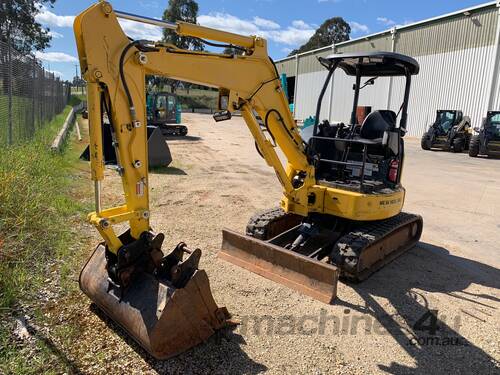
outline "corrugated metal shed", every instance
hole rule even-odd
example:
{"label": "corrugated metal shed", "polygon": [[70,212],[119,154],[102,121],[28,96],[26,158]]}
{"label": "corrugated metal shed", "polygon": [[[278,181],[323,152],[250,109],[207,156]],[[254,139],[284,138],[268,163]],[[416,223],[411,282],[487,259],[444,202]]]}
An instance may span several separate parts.
{"label": "corrugated metal shed", "polygon": [[281,60],[275,63],[277,68],[280,73],[280,74],[284,73],[289,77],[297,75],[295,69],[296,65],[296,57],[292,57],[290,58]]}
{"label": "corrugated metal shed", "polygon": [[475,12],[468,17],[462,14],[429,23],[406,28],[397,33],[396,46],[397,51],[414,57],[418,56],[448,52],[470,48],[475,48],[493,44],[495,40],[495,34],[497,25],[498,11],[494,6]]}
{"label": "corrugated metal shed", "polygon": [[[421,73],[414,78],[410,102],[408,127],[410,135],[420,136],[434,116],[437,109],[460,109],[472,119],[474,127],[478,125],[488,109],[500,109],[500,61],[500,47],[500,14],[497,2],[490,2],[479,6],[397,28],[394,35],[388,30],[361,38],[337,44],[334,52],[344,53],[362,51],[393,51],[413,56],[421,65]],[[303,119],[315,113],[316,97],[319,93],[327,72],[317,61],[317,56],[326,56],[333,52],[333,46],[329,46],[277,62],[278,71],[294,76],[298,60],[298,73],[295,97],[295,118]],[[329,88],[325,97],[321,114],[322,118],[328,118],[332,121],[348,121],[351,113],[353,79],[340,71],[335,73],[333,89]],[[397,112],[402,101],[403,79],[394,78],[391,85],[389,79],[379,79],[376,84],[362,91],[359,105],[371,105],[376,109],[392,109]]]}
{"label": "corrugated metal shed", "polygon": [[300,55],[299,62],[299,75],[314,72],[320,71],[324,71],[325,69],[318,61],[318,57],[325,57],[333,53],[333,48],[329,48],[317,52],[301,56]]}
{"label": "corrugated metal shed", "polygon": [[363,39],[359,39],[342,43],[337,46],[336,51],[342,53],[352,52],[385,51],[391,51],[392,45],[392,38],[389,30],[382,35],[378,35],[370,38],[370,37]]}

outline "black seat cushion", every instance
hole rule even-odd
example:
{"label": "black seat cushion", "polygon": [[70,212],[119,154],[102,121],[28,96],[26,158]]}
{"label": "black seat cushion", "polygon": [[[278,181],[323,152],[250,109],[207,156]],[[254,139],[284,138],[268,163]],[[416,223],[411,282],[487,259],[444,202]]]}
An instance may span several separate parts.
{"label": "black seat cushion", "polygon": [[360,134],[361,138],[369,139],[373,139],[382,138],[385,131],[391,130],[395,127],[396,123],[396,113],[391,110],[377,110],[370,113],[365,119],[361,127]]}

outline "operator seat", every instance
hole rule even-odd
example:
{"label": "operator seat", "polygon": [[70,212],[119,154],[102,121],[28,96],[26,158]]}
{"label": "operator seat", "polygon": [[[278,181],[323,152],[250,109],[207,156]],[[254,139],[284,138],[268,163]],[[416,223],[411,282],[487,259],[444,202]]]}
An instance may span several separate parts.
{"label": "operator seat", "polygon": [[363,139],[374,140],[382,139],[385,131],[389,131],[395,128],[396,124],[396,113],[391,110],[377,110],[372,112],[366,117],[361,126],[359,137]]}

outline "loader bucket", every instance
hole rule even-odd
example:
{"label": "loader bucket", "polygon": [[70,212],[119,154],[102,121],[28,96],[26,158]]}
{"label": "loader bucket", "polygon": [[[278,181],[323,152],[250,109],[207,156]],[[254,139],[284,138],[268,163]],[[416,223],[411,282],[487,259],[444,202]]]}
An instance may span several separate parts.
{"label": "loader bucket", "polygon": [[226,229],[224,229],[221,249],[218,254],[219,258],[251,271],[273,281],[284,285],[325,303],[330,303],[336,298],[339,271],[336,267],[330,264],[312,259],[297,253],[261,240]]}
{"label": "loader bucket", "polygon": [[179,354],[198,344],[204,342],[219,329],[225,326],[228,315],[226,308],[218,308],[211,293],[208,278],[206,272],[198,269],[183,288],[175,288],[171,284],[159,281],[154,275],[145,272],[141,273],[121,296],[116,294],[110,286],[106,269],[105,245],[101,244],[96,249],[85,265],[81,272],[79,282],[81,290],[111,319],[119,325],[141,346],[156,359],[163,360]]}

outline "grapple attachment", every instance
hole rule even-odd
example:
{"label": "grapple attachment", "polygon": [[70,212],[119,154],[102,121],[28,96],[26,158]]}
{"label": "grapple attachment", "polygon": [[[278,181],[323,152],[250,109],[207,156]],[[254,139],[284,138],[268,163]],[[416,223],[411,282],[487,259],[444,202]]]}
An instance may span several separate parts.
{"label": "grapple attachment", "polygon": [[[196,269],[201,253],[199,249],[191,252],[181,242],[167,258],[160,254],[147,254],[159,267],[148,265],[139,271],[135,271],[126,287],[122,288],[110,279],[108,257],[105,246],[101,244],[97,247],[82,270],[79,281],[81,290],[107,315],[120,326],[141,346],[154,357],[158,359],[166,359],[179,354],[205,341],[220,328],[224,327],[229,316],[227,309],[218,307],[212,296],[206,271]],[[191,253],[190,257],[182,263],[182,253],[186,251]],[[167,281],[160,269],[168,271],[170,275]]]}

